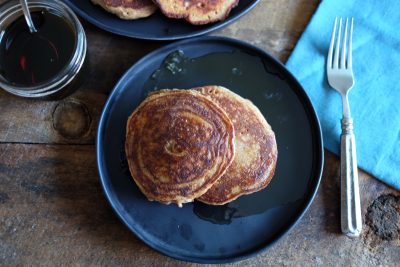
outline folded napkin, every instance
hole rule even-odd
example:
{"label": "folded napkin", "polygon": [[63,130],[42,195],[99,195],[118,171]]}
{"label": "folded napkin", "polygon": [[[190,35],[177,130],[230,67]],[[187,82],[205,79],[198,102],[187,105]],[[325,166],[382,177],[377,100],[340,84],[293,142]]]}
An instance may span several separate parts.
{"label": "folded napkin", "polygon": [[325,70],[326,58],[335,17],[354,17],[353,46],[353,69],[356,81],[355,85],[349,94],[350,106],[354,123],[354,130],[356,139],[358,163],[359,167],[370,173],[377,178],[400,191],[400,29],[400,0],[323,0],[319,6],[288,61],[287,66],[301,83],[310,97],[319,117],[322,128],[325,148],[338,155],[340,151],[340,143],[342,108],[340,95],[328,85]]}

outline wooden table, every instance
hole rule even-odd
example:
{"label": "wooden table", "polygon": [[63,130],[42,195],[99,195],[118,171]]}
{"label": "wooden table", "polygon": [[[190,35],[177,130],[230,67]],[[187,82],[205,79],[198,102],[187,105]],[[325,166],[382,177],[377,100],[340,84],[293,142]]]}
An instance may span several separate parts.
{"label": "wooden table", "polygon": [[[60,265],[105,266],[196,266],[166,257],[149,248],[128,231],[113,213],[102,192],[97,171],[94,141],[100,113],[110,91],[124,71],[145,54],[165,44],[160,42],[139,41],[112,35],[83,22],[88,37],[91,68],[88,79],[79,91],[64,100],[50,102],[19,98],[0,91],[0,266],[27,265],[56,266]],[[358,265],[362,266],[393,265],[400,263],[400,198],[398,193],[361,171],[360,180],[364,225],[364,232],[360,238],[350,239],[340,234],[339,215],[339,160],[327,151],[323,179],[315,201],[300,223],[284,238],[265,253],[233,265],[271,266],[284,265]],[[256,8],[237,22],[213,34],[234,37],[251,42],[273,54],[284,62],[288,57],[310,18],[318,6],[318,0],[281,0],[269,1],[263,0]]]}

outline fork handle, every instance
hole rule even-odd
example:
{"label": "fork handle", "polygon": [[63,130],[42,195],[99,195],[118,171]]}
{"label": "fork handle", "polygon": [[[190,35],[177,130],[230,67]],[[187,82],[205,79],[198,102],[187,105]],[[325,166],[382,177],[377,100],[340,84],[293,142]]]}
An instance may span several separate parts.
{"label": "fork handle", "polygon": [[343,233],[350,237],[356,237],[360,235],[362,228],[362,223],[360,199],[359,191],[358,174],[356,154],[356,148],[355,137],[353,133],[353,122],[351,118],[344,117],[342,120],[341,149],[341,170],[340,174],[341,178],[341,228]]}

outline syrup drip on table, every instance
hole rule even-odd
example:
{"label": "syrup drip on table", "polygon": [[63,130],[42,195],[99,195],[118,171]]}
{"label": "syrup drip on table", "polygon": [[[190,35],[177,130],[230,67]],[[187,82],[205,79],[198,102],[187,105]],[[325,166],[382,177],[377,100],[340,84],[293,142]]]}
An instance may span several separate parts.
{"label": "syrup drip on table", "polygon": [[0,73],[5,79],[14,84],[19,85],[33,86],[47,81],[55,76],[67,65],[71,58],[75,47],[75,36],[70,25],[64,19],[57,15],[44,10],[31,13],[33,22],[37,29],[36,33],[30,33],[29,29],[23,16],[20,17],[7,27],[4,31],[0,33]]}

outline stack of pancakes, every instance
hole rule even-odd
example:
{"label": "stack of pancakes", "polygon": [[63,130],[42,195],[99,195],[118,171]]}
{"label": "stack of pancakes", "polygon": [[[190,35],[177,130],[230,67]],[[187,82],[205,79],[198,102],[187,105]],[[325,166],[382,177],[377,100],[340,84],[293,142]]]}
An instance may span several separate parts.
{"label": "stack of pancakes", "polygon": [[161,90],[148,96],[128,119],[125,148],[130,171],[135,182],[148,199],[167,204],[174,203],[181,207],[183,203],[191,202],[196,199],[202,202],[213,205],[222,205],[234,200],[240,196],[258,191],[266,187],[272,178],[275,169],[277,157],[277,149],[275,136],[270,126],[257,108],[250,102],[227,89],[219,86],[207,86],[186,90]]}
{"label": "stack of pancakes", "polygon": [[150,16],[159,8],[164,15],[170,18],[182,19],[182,18],[192,24],[201,25],[223,20],[228,16],[232,8],[233,8],[238,4],[239,0],[90,0],[95,4],[99,5],[109,12],[114,14],[123,19],[133,20]]}

